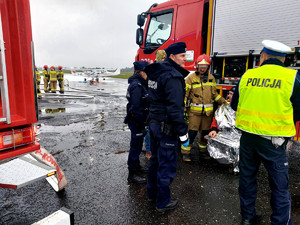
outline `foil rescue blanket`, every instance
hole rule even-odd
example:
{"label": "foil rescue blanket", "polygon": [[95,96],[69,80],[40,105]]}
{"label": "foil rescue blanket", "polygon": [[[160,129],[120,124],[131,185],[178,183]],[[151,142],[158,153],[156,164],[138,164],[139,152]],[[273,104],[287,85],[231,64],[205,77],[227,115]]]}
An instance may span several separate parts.
{"label": "foil rescue blanket", "polygon": [[205,137],[208,139],[208,146],[207,148],[209,153],[212,158],[216,159],[219,163],[224,164],[232,164],[234,168],[234,172],[238,173],[239,171],[238,165],[239,159],[239,151],[241,132],[235,128],[235,111],[231,108],[229,104],[223,104],[216,110],[215,114],[215,118],[217,122],[218,128],[220,131],[215,138],[211,138],[208,136]]}

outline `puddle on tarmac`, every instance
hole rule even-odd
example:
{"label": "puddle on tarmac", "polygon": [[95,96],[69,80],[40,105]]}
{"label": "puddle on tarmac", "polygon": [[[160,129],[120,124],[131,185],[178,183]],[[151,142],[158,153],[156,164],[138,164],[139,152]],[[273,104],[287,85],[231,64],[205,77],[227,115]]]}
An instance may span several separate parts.
{"label": "puddle on tarmac", "polygon": [[53,126],[49,125],[41,124],[41,126],[39,130],[40,133],[48,133],[53,132],[57,133],[66,134],[74,132],[80,132],[88,130],[92,130],[92,128],[89,123],[88,125],[86,122],[80,122],[76,123],[73,123],[68,125],[60,126]]}

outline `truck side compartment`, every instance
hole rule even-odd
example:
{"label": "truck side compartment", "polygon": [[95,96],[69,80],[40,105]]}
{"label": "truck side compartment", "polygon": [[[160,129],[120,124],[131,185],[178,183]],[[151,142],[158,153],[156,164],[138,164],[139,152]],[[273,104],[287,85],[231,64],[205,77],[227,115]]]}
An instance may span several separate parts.
{"label": "truck side compartment", "polygon": [[[0,83],[5,85],[1,85],[0,119],[1,117],[0,128],[0,160],[33,151],[39,149],[40,145],[34,141],[34,130],[33,125],[37,120],[34,83],[34,78],[32,53],[32,36],[29,0],[0,0],[1,26],[1,30],[2,36],[0,36],[2,45],[1,52],[5,52],[1,56],[1,78]],[[2,90],[7,88],[8,97],[6,100]],[[9,108],[9,114],[7,117],[5,108]],[[10,116],[10,121],[6,118]],[[6,77],[6,80],[2,78]]]}

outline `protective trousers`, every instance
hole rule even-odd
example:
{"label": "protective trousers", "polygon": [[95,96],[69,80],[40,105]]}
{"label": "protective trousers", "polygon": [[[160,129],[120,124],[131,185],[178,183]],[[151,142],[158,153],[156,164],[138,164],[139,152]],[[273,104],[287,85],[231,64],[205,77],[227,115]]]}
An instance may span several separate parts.
{"label": "protective trousers", "polygon": [[64,83],[63,79],[58,79],[58,81],[60,89],[60,93],[63,94],[64,92]]}
{"label": "protective trousers", "polygon": [[176,134],[172,136],[167,136],[161,132],[161,124],[156,122],[150,121],[149,125],[150,131],[150,146],[152,155],[150,159],[148,176],[147,189],[147,194],[149,199],[156,200],[156,204],[157,208],[163,208],[169,203],[171,198],[170,187],[169,187],[175,177],[177,168],[177,158],[178,138]]}
{"label": "protective trousers", "polygon": [[56,93],[57,84],[57,80],[50,80],[50,89],[52,93]]}
{"label": "protective trousers", "polygon": [[212,120],[213,115],[209,116],[203,115],[195,115],[194,113],[190,113],[189,116],[189,122],[188,126],[189,132],[190,141],[190,145],[187,147],[182,146],[180,151],[184,154],[190,154],[190,151],[198,131],[199,131],[199,136],[198,145],[201,153],[207,152],[207,140],[203,137],[208,134],[211,126]]}
{"label": "protective trousers", "polygon": [[42,96],[42,94],[40,88],[40,77],[38,74],[36,77],[36,85],[38,98],[41,98]]}
{"label": "protective trousers", "polygon": [[271,207],[273,212],[271,216],[271,224],[274,225],[292,224],[292,220],[290,216],[291,208],[291,199],[288,190],[289,175],[288,174],[288,165],[285,147],[286,146],[275,148],[270,140],[261,137],[253,134],[243,132],[240,142],[240,159],[239,166],[240,170],[239,181],[239,189],[241,212],[243,218],[251,220],[256,214],[255,207],[255,203],[257,195],[257,173],[261,163],[262,162],[268,173],[269,184],[271,191]]}
{"label": "protective trousers", "polygon": [[[49,81],[49,77],[48,76],[44,76],[43,80],[44,82],[44,92],[47,93],[49,92],[48,85]],[[50,88],[50,85],[49,86]]]}
{"label": "protective trousers", "polygon": [[129,129],[131,130],[131,134],[130,149],[128,157],[128,163],[127,161],[129,172],[133,174],[138,172],[140,168],[140,162],[139,157],[142,150],[144,137],[141,131],[138,130],[134,121],[131,118],[128,123]]}

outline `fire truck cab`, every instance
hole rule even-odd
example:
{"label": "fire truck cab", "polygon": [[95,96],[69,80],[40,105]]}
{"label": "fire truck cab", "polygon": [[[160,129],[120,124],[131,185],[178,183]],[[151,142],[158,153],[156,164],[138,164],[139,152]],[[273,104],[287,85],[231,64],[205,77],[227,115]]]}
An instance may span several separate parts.
{"label": "fire truck cab", "polygon": [[[190,71],[195,71],[194,62],[200,54],[207,53],[212,59],[212,63],[209,71],[216,77],[217,87],[221,95],[226,95],[228,91],[239,82],[240,78],[248,68],[254,68],[259,66],[259,57],[262,46],[261,41],[267,39],[280,41],[291,47],[293,52],[286,57],[285,66],[299,70],[300,68],[300,47],[299,30],[297,26],[300,22],[298,11],[300,7],[300,1],[294,0],[284,3],[279,0],[273,1],[271,3],[267,0],[239,1],[231,0],[172,0],[159,4],[154,4],[146,11],[138,15],[137,20],[136,42],[139,46],[136,57],[136,61],[147,61],[151,64],[155,59],[155,51],[167,48],[170,44],[181,41],[187,43],[187,60],[184,68]],[[298,123],[296,140],[300,140],[300,123]],[[287,19],[286,20],[278,19],[278,15]]]}

